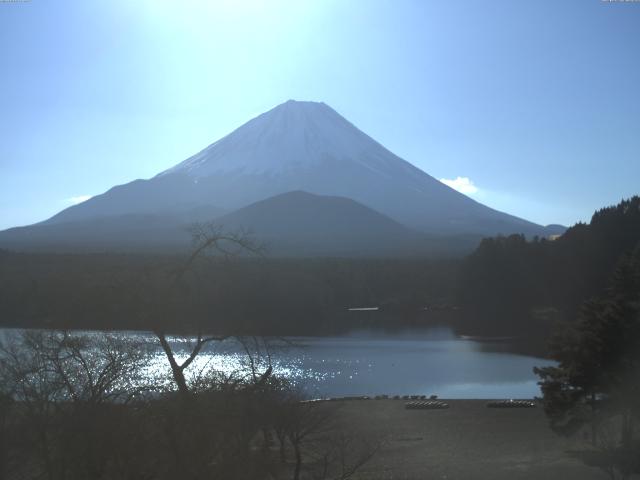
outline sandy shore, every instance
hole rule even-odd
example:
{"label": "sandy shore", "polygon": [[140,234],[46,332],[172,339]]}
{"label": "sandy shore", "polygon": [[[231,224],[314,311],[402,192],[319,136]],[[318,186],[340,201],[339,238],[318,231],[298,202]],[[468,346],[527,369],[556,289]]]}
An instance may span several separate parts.
{"label": "sandy shore", "polygon": [[349,427],[372,438],[382,438],[383,445],[378,454],[358,474],[358,479],[486,479],[496,480],[541,479],[548,480],[607,479],[607,475],[595,468],[586,466],[571,456],[570,452],[583,449],[587,446],[578,440],[568,440],[553,433],[541,408],[523,409],[495,409],[486,407],[487,400],[445,400],[451,407],[445,410],[405,410],[403,400],[358,400],[340,402],[339,414]]}

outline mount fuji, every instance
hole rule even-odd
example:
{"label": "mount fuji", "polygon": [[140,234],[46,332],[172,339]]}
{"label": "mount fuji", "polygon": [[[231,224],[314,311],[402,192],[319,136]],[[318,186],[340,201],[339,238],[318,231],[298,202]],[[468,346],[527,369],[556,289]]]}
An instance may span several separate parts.
{"label": "mount fuji", "polygon": [[[338,226],[351,240],[351,250],[358,250],[358,241],[362,246],[376,244],[372,236],[384,231],[383,237],[397,241],[401,237],[416,245],[423,239],[447,236],[482,236],[517,233],[546,236],[557,231],[487,207],[452,189],[388,150],[356,127],[324,103],[294,101],[290,100],[251,120],[195,155],[147,180],[138,180],[115,187],[78,205],[70,207],[41,223],[0,232],[0,248],[61,250],[82,246],[86,249],[126,249],[134,245],[180,246],[189,240],[184,228],[189,222],[217,219],[224,224],[259,230],[266,228],[265,219],[274,221],[267,229],[271,238],[286,239],[294,255],[297,246],[313,243],[316,254],[335,254],[333,247],[323,250],[318,243],[319,234],[312,243],[310,235],[296,236],[301,230],[295,226],[305,218],[316,220],[315,231],[330,235]],[[304,200],[291,218],[287,217],[285,203],[297,203]],[[266,201],[280,195],[279,201]],[[324,214],[317,217],[318,207]]]}

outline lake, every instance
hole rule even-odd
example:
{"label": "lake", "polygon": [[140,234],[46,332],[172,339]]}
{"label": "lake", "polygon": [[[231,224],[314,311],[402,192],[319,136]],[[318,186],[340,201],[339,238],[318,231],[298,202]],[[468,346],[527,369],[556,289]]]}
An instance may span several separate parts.
{"label": "lake", "polygon": [[[534,366],[545,366],[554,364],[549,360],[511,353],[509,339],[481,340],[455,336],[449,328],[434,328],[426,330],[415,330],[392,333],[362,331],[336,337],[289,337],[290,347],[269,349],[275,372],[292,380],[311,398],[359,395],[437,395],[442,398],[462,399],[477,398],[530,398],[541,395],[532,370]],[[230,339],[205,349],[190,369],[194,372],[206,368],[214,368],[228,374],[241,369],[247,362],[241,345]],[[171,339],[178,353],[186,342]],[[164,365],[164,357],[158,356],[158,366]]]}

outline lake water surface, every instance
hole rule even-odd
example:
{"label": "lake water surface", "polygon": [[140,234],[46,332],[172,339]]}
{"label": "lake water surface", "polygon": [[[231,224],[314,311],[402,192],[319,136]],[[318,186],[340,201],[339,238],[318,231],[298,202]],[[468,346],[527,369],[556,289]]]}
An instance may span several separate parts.
{"label": "lake water surface", "polygon": [[[262,363],[257,366],[258,373],[265,371],[267,352],[276,373],[295,383],[307,396],[314,398],[369,395],[437,395],[442,398],[460,399],[467,398],[532,398],[541,394],[532,367],[553,365],[549,360],[513,353],[509,340],[480,340],[456,336],[449,328],[431,328],[397,333],[362,331],[334,337],[287,337],[283,345],[282,339],[267,339],[268,351],[261,344]],[[192,377],[210,369],[236,376],[246,375],[248,363],[246,349],[235,338],[207,345],[187,370],[187,375]],[[124,335],[150,344],[154,357],[149,367],[149,375],[170,379],[168,364],[157,339],[151,333],[135,332],[120,332]],[[185,359],[190,351],[189,338],[169,338],[178,359]],[[248,338],[248,350],[255,351],[254,346]],[[3,334],[18,331],[0,329]]]}
{"label": "lake water surface", "polygon": [[[391,334],[387,333],[360,332],[334,337],[293,337],[287,338],[294,344],[283,349],[277,348],[270,352],[275,372],[292,380],[311,397],[326,397],[360,395],[437,395],[443,398],[530,398],[541,395],[532,370],[534,366],[544,366],[553,364],[550,360],[509,353],[509,340],[480,341],[456,336],[447,327]],[[198,361],[192,366],[195,370],[210,367],[229,373],[246,365],[246,356],[236,342],[228,340],[203,351]],[[176,338],[174,345],[179,350],[180,344]],[[163,360],[160,355],[157,359],[161,364]]]}

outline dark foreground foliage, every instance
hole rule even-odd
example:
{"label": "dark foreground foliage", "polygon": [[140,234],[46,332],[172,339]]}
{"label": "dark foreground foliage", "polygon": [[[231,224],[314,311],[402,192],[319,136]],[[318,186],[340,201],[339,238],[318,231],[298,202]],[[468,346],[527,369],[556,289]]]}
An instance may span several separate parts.
{"label": "dark foreground foliage", "polygon": [[609,286],[603,294],[584,303],[576,321],[566,325],[551,338],[551,357],[558,361],[558,366],[535,369],[540,378],[545,410],[555,431],[564,435],[573,435],[582,432],[590,438],[591,448],[575,454],[589,464],[603,468],[613,478],[625,478],[634,473],[640,473],[640,245],[633,253],[620,259]]}
{"label": "dark foreground foliage", "polygon": [[5,479],[241,479],[347,479],[375,453],[378,445],[343,430],[337,422],[332,404],[303,403],[294,388],[272,375],[255,376],[255,372],[240,372],[227,376],[212,371],[189,383],[188,392],[178,392],[168,376],[156,375],[148,369],[152,355],[148,346],[111,335],[76,335],[48,331],[5,337],[0,350],[0,478]]}

